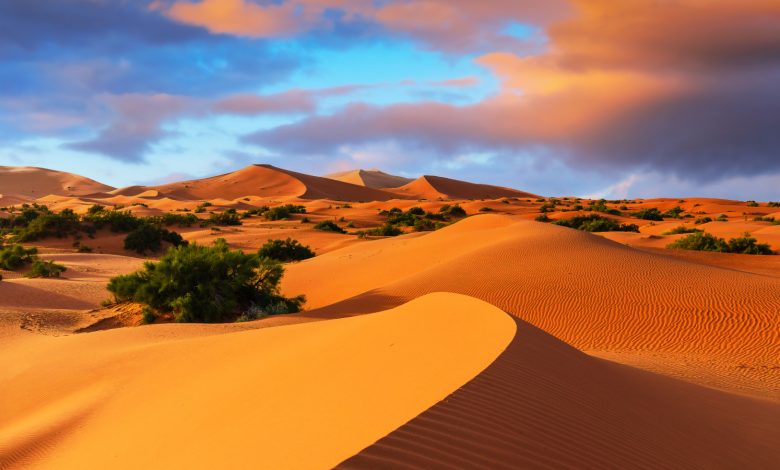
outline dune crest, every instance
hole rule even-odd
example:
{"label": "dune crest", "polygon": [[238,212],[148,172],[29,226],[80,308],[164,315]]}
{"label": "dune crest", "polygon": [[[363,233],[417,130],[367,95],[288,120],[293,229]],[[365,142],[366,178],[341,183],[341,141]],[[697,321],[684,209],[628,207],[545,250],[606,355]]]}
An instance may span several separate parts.
{"label": "dune crest", "polygon": [[0,352],[0,362],[13,365],[0,376],[4,398],[0,405],[1,427],[12,431],[0,433],[0,467],[114,468],[167,467],[228,468],[245,467],[250,461],[265,468],[330,468],[407,422],[473,378],[499,356],[515,335],[516,325],[504,312],[479,300],[455,294],[440,293],[425,296],[387,312],[332,321],[186,338],[177,337],[178,325],[162,325],[47,339],[32,352],[19,343]]}
{"label": "dune crest", "polygon": [[81,196],[113,190],[113,188],[88,178],[70,173],[34,167],[18,167],[0,166],[0,195],[4,198],[12,196],[28,198],[32,200],[50,195],[69,196]]}
{"label": "dune crest", "polygon": [[325,176],[327,178],[376,189],[380,189],[397,188],[405,185],[411,183],[414,179],[389,174],[375,169],[367,170],[360,169],[330,174]]}
{"label": "dune crest", "polygon": [[503,187],[471,183],[437,176],[425,175],[401,187],[389,190],[394,193],[403,196],[418,199],[464,199],[468,200],[479,199],[494,199],[506,197],[533,198],[539,197],[526,192]]}

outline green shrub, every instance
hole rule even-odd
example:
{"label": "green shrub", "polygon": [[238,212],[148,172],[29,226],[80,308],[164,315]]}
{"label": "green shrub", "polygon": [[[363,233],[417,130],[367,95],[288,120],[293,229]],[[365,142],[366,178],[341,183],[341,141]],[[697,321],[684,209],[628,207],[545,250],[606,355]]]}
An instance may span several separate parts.
{"label": "green shrub", "polygon": [[237,226],[242,225],[241,218],[235,209],[228,209],[227,211],[221,212],[214,212],[210,213],[209,217],[204,223],[205,226]]}
{"label": "green shrub", "polygon": [[772,255],[774,253],[768,244],[759,244],[749,233],[745,233],[743,237],[733,238],[727,242],[723,239],[704,232],[699,232],[684,237],[668,245],[668,248],[701,251],[708,251],[732,253]]}
{"label": "green shrub", "polygon": [[162,242],[167,242],[175,246],[186,244],[181,235],[175,232],[169,231],[156,225],[145,223],[129,233],[124,241],[124,249],[138,252],[143,255],[147,252],[158,252],[162,247]]}
{"label": "green shrub", "polygon": [[387,223],[379,227],[365,231],[365,235],[377,236],[390,237],[397,236],[403,234],[403,231],[394,225]]}
{"label": "green shrub", "polygon": [[728,222],[728,216],[724,214],[720,214],[719,216],[715,218],[715,221],[722,222]]}
{"label": "green shrub", "polygon": [[763,222],[769,222],[773,223],[776,221],[775,217],[769,216],[762,216],[764,217],[759,216],[754,218],[754,221]]}
{"label": "green shrub", "polygon": [[694,228],[681,225],[673,229],[663,233],[663,235],[689,234],[692,233],[702,232],[702,230]]}
{"label": "green shrub", "polygon": [[93,250],[90,246],[79,244],[77,248],[77,252],[80,253],[91,253],[94,251]]}
{"label": "green shrub", "polygon": [[47,278],[56,277],[60,277],[62,272],[66,271],[66,267],[62,265],[57,264],[52,261],[46,261],[38,259],[35,259],[32,263],[30,271],[24,275],[25,277],[32,278],[38,278],[42,277]]}
{"label": "green shrub", "polygon": [[152,309],[147,306],[142,309],[142,313],[141,324],[150,324],[155,322],[157,317],[155,313]]}
{"label": "green shrub", "polygon": [[670,209],[664,213],[663,212],[662,217],[667,218],[680,218],[684,211],[680,206],[676,206],[676,207]]}
{"label": "green shrub", "polygon": [[271,208],[264,212],[264,216],[267,220],[272,221],[281,220],[290,218],[291,214],[306,214],[306,209],[303,205],[298,205],[286,204],[288,205],[279,206]]}
{"label": "green shrub", "polygon": [[453,205],[445,205],[440,208],[440,213],[444,213],[452,217],[464,217],[468,216],[466,212],[460,205],[457,204]]}
{"label": "green shrub", "polygon": [[660,211],[656,208],[650,208],[646,209],[643,209],[633,214],[634,217],[644,220],[659,221],[663,221],[663,216]]}
{"label": "green shrub", "polygon": [[747,201],[747,206],[750,207],[758,207],[759,205],[756,201],[750,200],[751,201]]}
{"label": "green shrub", "polygon": [[92,224],[95,229],[101,229],[107,227],[113,232],[129,232],[135,229],[143,223],[143,219],[136,217],[130,211],[110,210],[105,210],[92,214],[88,214],[83,217],[84,221]]}
{"label": "green shrub", "polygon": [[634,224],[621,224],[613,219],[600,216],[595,214],[584,216],[576,216],[571,218],[558,220],[552,223],[562,226],[589,232],[603,232],[612,231],[639,232],[638,226]]}
{"label": "green shrub", "polygon": [[708,223],[713,221],[714,220],[710,217],[700,217],[695,219],[694,224],[698,225]]}
{"label": "green shrub", "polygon": [[60,238],[74,234],[79,231],[81,227],[78,215],[68,208],[57,214],[49,212],[40,214],[36,217],[29,221],[28,225],[20,230],[17,234],[16,239],[21,242],[39,240],[48,237],[54,236]]}
{"label": "green shrub", "polygon": [[147,262],[143,270],[127,275],[115,277],[108,283],[108,289],[115,297],[116,301],[132,301],[144,304],[158,311],[172,312],[176,322],[221,322],[234,320],[253,305],[263,308],[273,306],[280,312],[290,313],[298,312],[305,301],[303,296],[287,298],[280,294],[279,285],[285,269],[278,261],[229,249],[224,239],[219,239],[211,246],[192,244],[171,248],[157,263]]}
{"label": "green shrub", "polygon": [[314,229],[316,230],[334,232],[343,234],[347,232],[343,229],[333,221],[329,220],[325,220],[327,221],[322,221],[314,225]]}
{"label": "green shrub", "polygon": [[540,222],[550,222],[552,219],[549,218],[546,213],[543,213],[541,214],[535,218],[535,221]]}
{"label": "green shrub", "polygon": [[314,257],[315,255],[314,251],[308,246],[303,245],[296,240],[288,238],[285,240],[269,240],[258,250],[258,256],[270,258],[282,262],[300,261]]}
{"label": "green shrub", "polygon": [[770,207],[780,207],[780,202],[768,202],[767,206]]}
{"label": "green shrub", "polygon": [[20,245],[12,245],[10,246],[0,246],[0,269],[10,270],[14,270],[19,268],[25,264],[33,263],[37,258],[38,249],[34,248],[25,248]]}

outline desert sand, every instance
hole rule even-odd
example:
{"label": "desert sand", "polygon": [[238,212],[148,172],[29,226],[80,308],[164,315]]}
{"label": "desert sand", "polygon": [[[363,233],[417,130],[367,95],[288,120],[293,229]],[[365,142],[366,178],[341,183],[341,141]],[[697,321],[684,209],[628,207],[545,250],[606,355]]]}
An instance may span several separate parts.
{"label": "desert sand", "polygon": [[[315,250],[315,258],[287,265],[282,288],[287,295],[307,295],[304,312],[227,325],[159,324],[141,326],[137,308],[101,308],[109,278],[133,271],[160,253],[144,257],[123,249],[124,234],[101,231],[80,241],[93,249],[93,253],[74,253],[73,238],[50,238],[33,242],[43,256],[69,267],[61,279],[26,279],[21,272],[2,271],[0,296],[0,468],[216,468],[773,468],[780,455],[780,257],[670,250],[665,246],[682,236],[666,234],[680,225],[727,238],[749,233],[780,251],[780,226],[754,218],[780,216],[779,208],[742,201],[676,198],[612,202],[625,208],[613,219],[639,225],[639,232],[588,233],[534,220],[551,200],[522,191],[428,176],[404,183],[385,173],[361,170],[323,178],[255,164],[230,174],[155,187],[139,186],[119,189],[49,170],[0,169],[36,189],[36,195],[1,191],[4,201],[36,201],[56,211],[67,208],[83,214],[92,204],[120,205],[140,216],[187,211],[210,202],[200,217],[231,208],[241,211],[265,205],[301,204],[307,211],[277,222],[250,216],[239,226],[174,228],[187,240],[205,244],[224,237],[232,248],[253,252],[269,239],[295,238]],[[434,232],[412,232],[396,237],[358,237],[355,232],[383,225],[382,209],[418,207],[433,212],[457,203],[470,215]],[[630,215],[646,207],[667,211],[677,206],[696,217],[722,218],[696,225],[693,217],[652,222]],[[569,197],[547,214],[552,220],[590,213],[573,207],[590,202]],[[347,235],[313,229],[314,223],[329,220],[349,229]]]}

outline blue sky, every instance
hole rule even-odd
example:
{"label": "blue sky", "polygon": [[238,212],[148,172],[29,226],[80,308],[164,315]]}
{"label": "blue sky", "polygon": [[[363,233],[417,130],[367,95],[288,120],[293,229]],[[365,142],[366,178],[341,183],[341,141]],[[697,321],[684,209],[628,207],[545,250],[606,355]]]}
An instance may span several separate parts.
{"label": "blue sky", "polygon": [[[440,0],[389,0],[375,3],[358,0],[153,0],[63,0],[55,3],[12,0],[0,4],[0,165],[40,166],[77,173],[117,186],[207,176],[263,162],[314,174],[360,167],[376,167],[407,176],[434,174],[516,187],[542,194],[602,195],[610,197],[689,196],[695,195],[780,200],[780,141],[775,124],[780,121],[780,34],[770,31],[751,39],[761,15],[750,0],[740,7],[716,0],[709,11],[697,1],[676,0],[677,15],[690,15],[689,27],[709,33],[702,40],[683,25],[671,24],[668,10],[638,7],[620,0],[621,17],[604,27],[605,12],[580,7],[581,1],[496,0],[458,5]],[[665,40],[649,44],[631,27],[633,13],[651,28],[666,24]],[[720,35],[721,22],[696,24],[702,13],[733,17],[733,29]]]}

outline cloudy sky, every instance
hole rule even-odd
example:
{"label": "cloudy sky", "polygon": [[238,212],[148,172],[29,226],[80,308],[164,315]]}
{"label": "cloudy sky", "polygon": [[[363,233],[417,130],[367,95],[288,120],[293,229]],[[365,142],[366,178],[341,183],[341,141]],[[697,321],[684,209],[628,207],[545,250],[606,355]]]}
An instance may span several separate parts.
{"label": "cloudy sky", "polygon": [[0,4],[0,165],[33,165],[79,173],[116,186],[213,175],[261,162],[314,174],[357,168],[377,168],[408,176],[432,174],[511,186],[541,194],[635,197],[702,195],[765,200],[780,199],[780,2],[774,0],[59,0],[3,0]]}

